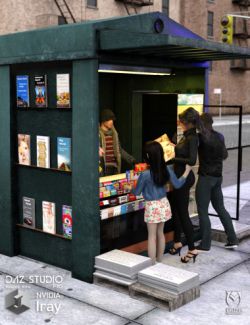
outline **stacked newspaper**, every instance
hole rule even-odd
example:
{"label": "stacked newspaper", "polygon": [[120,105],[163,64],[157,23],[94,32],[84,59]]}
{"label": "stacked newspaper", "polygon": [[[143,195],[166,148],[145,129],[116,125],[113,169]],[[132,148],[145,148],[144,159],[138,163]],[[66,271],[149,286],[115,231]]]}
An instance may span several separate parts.
{"label": "stacked newspaper", "polygon": [[100,255],[95,258],[95,265],[96,271],[94,272],[94,276],[112,281],[121,284],[126,285],[130,285],[136,282],[138,277],[138,272],[152,265],[152,261],[150,258],[119,250],[114,250]]}
{"label": "stacked newspaper", "polygon": [[145,285],[164,291],[175,294],[179,294],[196,287],[199,286],[199,274],[195,273],[174,267],[170,266],[160,263],[156,264],[143,270],[138,273],[138,282]]}

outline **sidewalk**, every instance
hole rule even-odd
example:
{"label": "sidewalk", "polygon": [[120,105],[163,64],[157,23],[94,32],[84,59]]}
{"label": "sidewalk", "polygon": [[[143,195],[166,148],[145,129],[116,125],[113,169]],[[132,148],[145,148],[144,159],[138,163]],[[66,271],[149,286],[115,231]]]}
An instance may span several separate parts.
{"label": "sidewalk", "polygon": [[[250,312],[249,302],[250,298],[250,238],[242,242],[236,250],[226,250],[221,243],[214,242],[210,253],[201,253],[195,263],[181,264],[178,256],[165,255],[164,262],[199,273],[201,284],[201,297],[182,307],[172,312],[157,308],[141,301],[132,299],[128,295],[95,285],[72,279],[70,272],[39,262],[18,256],[10,258],[0,254],[0,298],[2,302],[0,309],[0,325],[18,324],[27,325],[36,324],[85,325],[91,324],[110,325],[136,324],[151,325],[175,325],[184,324],[202,325],[209,324],[214,325],[221,324],[226,325],[238,323],[244,325],[249,324]],[[4,308],[5,295],[15,288],[19,288],[24,296],[29,297],[31,308],[18,316]],[[241,315],[226,315],[225,311],[228,306],[225,301],[226,291],[235,291],[240,293],[241,299],[239,307],[242,311]],[[30,284],[30,279],[39,276],[40,281],[43,275],[50,279],[60,276],[63,280],[60,286],[54,288],[52,284],[40,283]],[[5,283],[11,279],[7,275],[17,276],[21,279],[25,279],[25,284]],[[14,278],[16,282],[18,278]]]}

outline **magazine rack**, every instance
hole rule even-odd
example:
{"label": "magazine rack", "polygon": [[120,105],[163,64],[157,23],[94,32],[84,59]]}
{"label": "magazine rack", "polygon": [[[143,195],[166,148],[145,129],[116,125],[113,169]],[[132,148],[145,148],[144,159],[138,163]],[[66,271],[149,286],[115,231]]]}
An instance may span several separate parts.
{"label": "magazine rack", "polygon": [[[72,271],[72,276],[89,282],[92,282],[93,264],[93,257],[100,253],[100,243],[99,226],[100,222],[98,190],[98,135],[98,71],[97,60],[89,58],[89,51],[81,40],[84,33],[80,32],[76,37],[75,28],[67,28],[63,26],[56,31],[57,38],[62,40],[68,39],[67,43],[74,42],[63,48],[62,42],[54,43],[55,31],[46,30],[8,35],[5,39],[0,41],[9,51],[7,63],[3,65],[4,57],[0,58],[0,86],[1,104],[0,139],[1,156],[0,212],[2,224],[2,235],[0,241],[0,253],[11,256],[19,254],[61,267]],[[71,108],[56,108],[56,77],[57,73],[69,73],[71,81]],[[68,137],[72,139],[72,172],[65,172],[57,169],[57,137]],[[50,136],[50,150],[51,168],[40,168],[36,166],[36,135]],[[34,102],[34,75],[47,75],[48,103],[48,108],[36,108]],[[42,229],[42,201],[56,202],[56,234],[45,233]],[[21,108],[16,106],[16,75],[29,75],[30,107]],[[18,165],[17,134],[29,134],[31,138],[31,166]],[[34,229],[23,226],[22,201],[23,196],[34,198],[36,205],[36,225]],[[62,205],[73,206],[73,219],[72,240],[64,238],[62,234]],[[77,60],[71,60],[77,46],[82,51]],[[40,42],[30,46],[35,33]],[[60,61],[57,59],[60,52]],[[88,30],[87,35],[91,38]]]}

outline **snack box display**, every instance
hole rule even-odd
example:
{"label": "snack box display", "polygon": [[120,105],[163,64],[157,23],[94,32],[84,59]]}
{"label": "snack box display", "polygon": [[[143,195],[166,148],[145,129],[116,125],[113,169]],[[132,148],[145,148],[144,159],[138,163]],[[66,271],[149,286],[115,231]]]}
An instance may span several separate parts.
{"label": "snack box display", "polygon": [[142,172],[146,170],[147,168],[147,164],[145,163],[138,163],[140,164],[136,164],[134,170],[136,172]]}
{"label": "snack box display", "polygon": [[110,192],[111,196],[116,195],[117,195],[117,190],[116,189],[112,189]]}
{"label": "snack box display", "polygon": [[103,194],[104,199],[105,198],[110,196],[110,191],[104,191]]}
{"label": "snack box display", "polygon": [[[135,187],[141,171],[136,171],[132,170],[126,172],[126,174],[117,175],[115,179],[115,175],[111,177],[104,177],[100,178],[100,198],[101,220],[117,216],[118,215],[123,215],[127,213],[139,210],[144,208],[144,201],[142,195],[136,196],[130,192],[134,186]],[[138,164],[137,169],[141,170],[146,168],[146,164]]]}
{"label": "snack box display", "polygon": [[128,196],[127,195],[124,195],[119,197],[118,196],[119,204],[122,204],[128,202]]}
{"label": "snack box display", "polygon": [[145,201],[143,200],[139,200],[137,201],[129,202],[118,206],[112,207],[108,207],[100,211],[101,216],[101,220],[114,217],[119,215],[123,215],[128,213],[144,209],[145,205]]}
{"label": "snack box display", "polygon": [[119,202],[118,198],[113,198],[109,199],[109,202],[110,206],[115,206],[119,204]]}
{"label": "snack box display", "polygon": [[104,200],[100,201],[99,206],[100,204],[100,207],[108,206],[110,204],[109,200]]}
{"label": "snack box display", "polygon": [[128,201],[135,201],[136,200],[136,196],[134,194],[130,193],[128,195]]}

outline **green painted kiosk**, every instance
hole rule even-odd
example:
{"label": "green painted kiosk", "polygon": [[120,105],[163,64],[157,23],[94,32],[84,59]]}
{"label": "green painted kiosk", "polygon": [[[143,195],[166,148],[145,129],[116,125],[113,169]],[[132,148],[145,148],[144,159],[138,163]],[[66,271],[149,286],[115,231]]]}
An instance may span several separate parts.
{"label": "green painted kiosk", "polygon": [[[160,13],[147,14],[61,26],[1,36],[0,43],[0,216],[1,223],[0,253],[10,256],[19,254],[61,267],[72,271],[72,276],[91,283],[94,266],[94,257],[102,252],[115,248],[122,248],[137,244],[146,239],[146,232],[142,220],[142,209],[136,216],[130,213],[101,221],[99,203],[98,145],[99,109],[110,108],[115,112],[117,119],[116,127],[119,132],[123,147],[140,161],[142,144],[147,138],[151,138],[164,129],[160,121],[167,121],[168,133],[172,135],[176,132],[176,118],[177,94],[204,94],[207,103],[207,61],[250,58],[250,50],[206,41]],[[57,161],[58,149],[57,142],[59,137],[70,138],[72,145],[71,170],[59,170]],[[64,107],[58,106],[57,81],[58,75],[70,75],[70,105]],[[44,231],[43,208],[44,202],[55,203],[55,234]],[[30,164],[21,164],[18,153],[18,135],[29,135]],[[72,207],[73,224],[72,239],[67,238],[63,235],[62,212],[63,205]],[[38,164],[37,136],[47,137],[47,154],[50,154],[50,164],[45,168]],[[33,228],[23,224],[24,197],[34,199],[35,219]],[[17,79],[25,75],[29,97],[25,106],[17,102]],[[46,92],[45,104],[39,106],[36,102],[39,77]]]}

